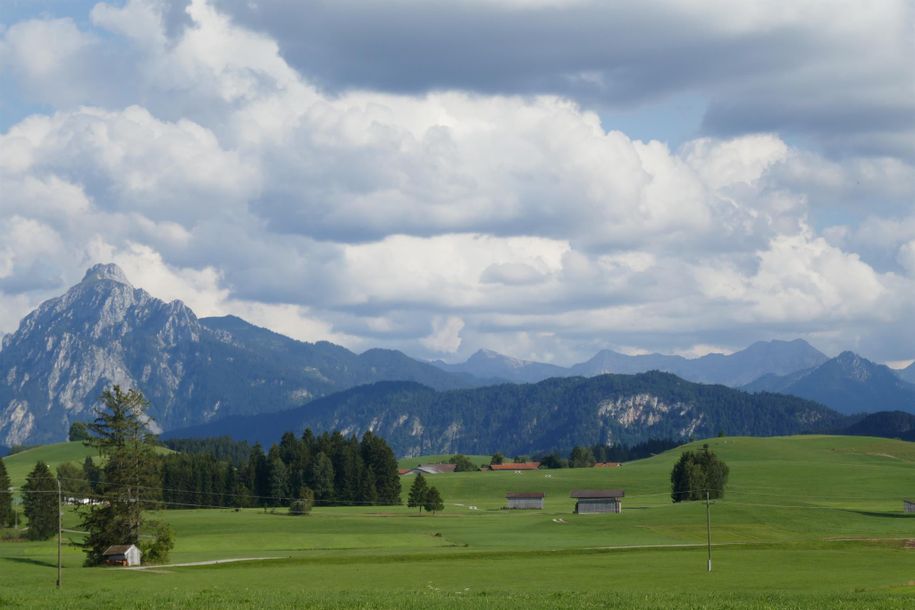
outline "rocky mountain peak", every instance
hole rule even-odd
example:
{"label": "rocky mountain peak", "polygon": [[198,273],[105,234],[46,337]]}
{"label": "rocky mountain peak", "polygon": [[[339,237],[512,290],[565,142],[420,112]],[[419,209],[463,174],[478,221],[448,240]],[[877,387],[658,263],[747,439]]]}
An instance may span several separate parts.
{"label": "rocky mountain peak", "polygon": [[109,263],[105,264],[97,264],[88,269],[80,284],[87,284],[100,281],[113,281],[133,287],[123,270],[114,263]]}

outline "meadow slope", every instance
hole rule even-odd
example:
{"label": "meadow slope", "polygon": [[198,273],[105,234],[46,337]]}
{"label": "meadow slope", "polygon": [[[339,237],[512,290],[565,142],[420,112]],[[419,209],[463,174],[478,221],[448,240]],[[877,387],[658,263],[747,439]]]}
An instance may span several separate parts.
{"label": "meadow slope", "polygon": [[[171,560],[178,563],[234,558],[277,558],[272,560],[142,571],[80,568],[82,553],[72,545],[65,546],[64,590],[54,591],[56,547],[53,542],[0,542],[0,607],[113,607],[128,604],[143,608],[341,607],[390,608],[568,608],[617,606],[643,608],[907,608],[915,604],[915,516],[902,513],[902,498],[915,494],[915,443],[865,437],[806,436],[777,438],[718,438],[707,441],[731,466],[727,496],[711,506],[714,572],[706,573],[706,515],[703,503],[672,504],[669,499],[669,472],[681,449],[612,469],[458,473],[428,477],[445,498],[445,512],[432,516],[404,507],[317,507],[309,517],[289,517],[281,511],[211,509],[168,511],[156,515],[173,524],[178,538]],[[627,491],[622,515],[572,515],[571,488],[622,487]],[[502,511],[505,491],[543,491],[547,494],[545,511]],[[404,498],[413,478],[403,477]],[[67,514],[66,524],[75,525],[74,515]]]}

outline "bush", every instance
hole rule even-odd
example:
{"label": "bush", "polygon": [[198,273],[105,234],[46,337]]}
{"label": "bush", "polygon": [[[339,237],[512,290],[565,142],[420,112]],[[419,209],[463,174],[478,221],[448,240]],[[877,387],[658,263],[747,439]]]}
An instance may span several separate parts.
{"label": "bush", "polygon": [[305,487],[300,490],[299,497],[290,503],[289,512],[290,515],[304,515],[309,514],[314,504],[314,492],[310,489]]}

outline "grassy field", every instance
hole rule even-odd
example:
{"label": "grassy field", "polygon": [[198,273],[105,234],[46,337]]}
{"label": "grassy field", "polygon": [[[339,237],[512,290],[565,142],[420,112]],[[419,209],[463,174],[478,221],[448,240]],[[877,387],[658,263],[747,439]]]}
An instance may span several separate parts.
{"label": "grassy field", "polygon": [[[178,539],[171,561],[178,563],[237,558],[274,558],[230,564],[134,571],[81,568],[82,554],[75,546],[64,547],[64,589],[54,591],[56,548],[54,542],[0,542],[0,608],[41,607],[240,608],[244,607],[391,608],[578,608],[615,606],[641,608],[915,608],[915,529],[915,516],[902,513],[902,498],[915,495],[915,444],[874,438],[812,436],[768,439],[722,438],[708,441],[732,469],[727,497],[711,505],[714,571],[707,574],[705,505],[670,503],[668,477],[679,450],[612,469],[460,473],[427,477],[445,497],[446,511],[436,515],[419,514],[405,507],[317,508],[307,518],[250,509],[167,511],[155,516],[173,523]],[[627,491],[622,515],[573,515],[569,490],[579,488],[621,487]],[[545,511],[502,511],[505,491],[542,491],[547,494]],[[404,496],[413,478],[403,478]]]}

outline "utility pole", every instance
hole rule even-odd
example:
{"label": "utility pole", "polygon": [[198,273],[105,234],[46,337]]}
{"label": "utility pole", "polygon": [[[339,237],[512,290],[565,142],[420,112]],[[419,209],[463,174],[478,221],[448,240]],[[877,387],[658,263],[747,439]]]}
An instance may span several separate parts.
{"label": "utility pole", "polygon": [[62,536],[62,495],[60,477],[57,478],[58,494],[58,523],[57,568],[57,580],[56,585],[57,589],[61,589],[61,558]]}
{"label": "utility pole", "polygon": [[707,571],[712,572],[711,545],[710,520],[710,511],[709,492],[710,491],[706,490],[706,504],[707,526]]}

